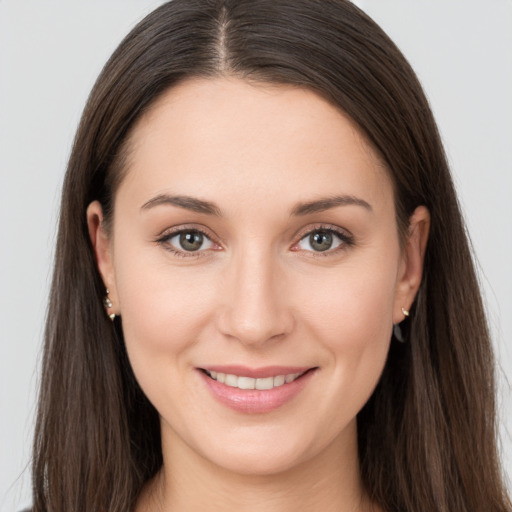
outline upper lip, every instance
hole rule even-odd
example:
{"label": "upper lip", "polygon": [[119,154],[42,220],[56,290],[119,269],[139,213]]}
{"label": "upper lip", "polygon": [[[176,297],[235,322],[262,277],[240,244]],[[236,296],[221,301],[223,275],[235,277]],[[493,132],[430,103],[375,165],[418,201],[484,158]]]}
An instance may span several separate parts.
{"label": "upper lip", "polygon": [[303,373],[313,368],[314,367],[284,366],[269,366],[257,368],[252,368],[239,365],[215,365],[213,366],[204,366],[200,368],[209,372],[214,372],[254,378],[262,378],[273,377],[281,375],[286,375],[298,373]]}

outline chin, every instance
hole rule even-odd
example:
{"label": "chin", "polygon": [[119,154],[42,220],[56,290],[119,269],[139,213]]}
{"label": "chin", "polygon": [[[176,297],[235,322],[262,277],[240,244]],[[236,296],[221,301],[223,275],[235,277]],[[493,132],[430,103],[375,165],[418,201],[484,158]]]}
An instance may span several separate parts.
{"label": "chin", "polygon": [[209,460],[226,471],[244,476],[252,476],[261,477],[272,476],[290,471],[299,466],[308,458],[306,454],[299,450],[290,448],[283,449],[283,446],[273,446],[262,448],[260,444],[251,447],[238,450],[234,446],[227,449],[223,449],[223,453],[219,457],[212,455]]}
{"label": "chin", "polygon": [[[294,433],[288,429],[268,428],[257,428],[249,434],[242,429],[235,432],[223,439],[209,440],[208,444],[196,448],[199,453],[213,464],[229,472],[246,476],[256,476],[263,477],[276,475],[297,470],[306,463],[312,463],[315,458],[323,464],[327,464],[332,455],[343,449],[343,445],[352,446],[357,444],[351,442],[347,444],[343,443],[344,436],[336,435],[332,432],[309,432],[303,429],[297,429]],[[351,428],[343,431],[355,439]]]}

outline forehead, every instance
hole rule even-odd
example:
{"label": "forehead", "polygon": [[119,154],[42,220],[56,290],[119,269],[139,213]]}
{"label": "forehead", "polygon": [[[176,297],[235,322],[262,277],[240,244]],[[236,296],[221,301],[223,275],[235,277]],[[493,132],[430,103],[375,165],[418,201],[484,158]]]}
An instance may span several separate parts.
{"label": "forehead", "polygon": [[120,188],[131,189],[134,200],[165,192],[192,194],[210,199],[212,194],[226,199],[248,195],[244,200],[267,201],[276,194],[284,202],[310,199],[316,195],[324,196],[338,193],[364,195],[367,200],[389,202],[392,198],[392,186],[386,170],[380,159],[350,118],[312,91],[292,86],[251,83],[234,78],[188,80],[168,90],[137,122],[130,137],[130,148],[125,178]]}

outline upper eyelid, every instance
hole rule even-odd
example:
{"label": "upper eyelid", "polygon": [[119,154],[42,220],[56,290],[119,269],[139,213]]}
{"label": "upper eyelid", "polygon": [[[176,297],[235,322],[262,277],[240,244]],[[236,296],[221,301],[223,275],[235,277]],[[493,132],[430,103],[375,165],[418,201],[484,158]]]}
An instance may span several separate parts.
{"label": "upper eyelid", "polygon": [[296,233],[294,237],[298,239],[298,241],[302,240],[305,237],[316,231],[327,231],[332,232],[341,236],[341,237],[353,239],[353,235],[347,230],[338,226],[330,224],[323,224],[319,223],[321,224],[317,224],[303,228]]}
{"label": "upper eyelid", "polygon": [[203,226],[195,224],[186,224],[173,227],[167,228],[160,232],[157,236],[157,240],[164,238],[168,238],[176,235],[183,232],[191,231],[195,231],[199,232],[211,240],[217,243],[218,237],[212,234],[211,230],[210,230]]}

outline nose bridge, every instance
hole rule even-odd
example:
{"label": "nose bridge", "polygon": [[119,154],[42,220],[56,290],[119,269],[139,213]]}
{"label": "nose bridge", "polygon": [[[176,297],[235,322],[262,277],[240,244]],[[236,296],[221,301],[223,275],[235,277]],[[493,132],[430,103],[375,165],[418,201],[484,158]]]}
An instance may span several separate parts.
{"label": "nose bridge", "polygon": [[289,309],[283,283],[284,277],[277,260],[268,245],[265,249],[264,244],[252,243],[239,250],[230,263],[226,283],[226,307],[223,315],[221,328],[224,334],[237,338],[240,342],[248,345],[260,344],[289,332],[292,322],[291,313]]}

